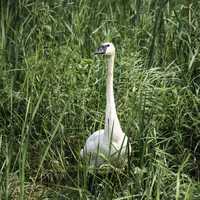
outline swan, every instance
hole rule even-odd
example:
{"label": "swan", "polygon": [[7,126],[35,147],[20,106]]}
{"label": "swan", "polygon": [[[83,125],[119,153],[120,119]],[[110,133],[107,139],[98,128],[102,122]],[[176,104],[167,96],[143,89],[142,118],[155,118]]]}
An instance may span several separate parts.
{"label": "swan", "polygon": [[105,55],[107,62],[107,69],[106,92],[106,103],[105,122],[104,129],[99,130],[95,132],[87,138],[86,142],[83,148],[80,152],[80,156],[83,158],[88,157],[89,159],[89,166],[93,167],[95,166],[99,167],[102,164],[109,160],[122,161],[122,164],[126,160],[127,146],[129,146],[129,153],[131,148],[128,144],[128,138],[122,130],[117,114],[114,96],[113,85],[113,72],[114,68],[115,50],[115,46],[111,43],[107,42],[102,44],[96,51],[95,54],[100,54]]}

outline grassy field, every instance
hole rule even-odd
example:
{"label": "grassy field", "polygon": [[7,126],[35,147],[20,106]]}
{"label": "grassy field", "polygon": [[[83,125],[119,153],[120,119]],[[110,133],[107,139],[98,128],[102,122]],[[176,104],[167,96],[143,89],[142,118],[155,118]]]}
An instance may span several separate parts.
{"label": "grassy field", "polygon": [[[122,200],[126,199],[143,200],[200,200],[200,54],[199,50],[200,38],[200,0],[99,0],[1,0],[0,5],[0,144],[0,199],[109,199]],[[117,169],[113,167],[111,174],[97,175],[96,180],[96,194],[91,194],[87,189],[88,175],[87,166],[80,160],[79,152],[88,136],[97,129],[103,128],[105,111],[105,87],[106,69],[104,59],[94,57],[93,52],[103,41],[111,41],[115,44],[117,52],[114,76],[114,88],[118,115],[124,131],[130,138],[132,150],[129,160],[129,166],[125,169]]]}

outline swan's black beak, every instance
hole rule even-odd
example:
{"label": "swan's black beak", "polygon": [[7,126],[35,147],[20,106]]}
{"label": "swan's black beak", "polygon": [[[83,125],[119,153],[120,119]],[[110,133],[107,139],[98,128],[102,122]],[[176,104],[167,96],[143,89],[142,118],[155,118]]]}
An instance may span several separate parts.
{"label": "swan's black beak", "polygon": [[97,48],[94,54],[96,55],[99,54],[105,54],[106,52],[106,48],[108,47],[104,46],[100,46],[98,49]]}

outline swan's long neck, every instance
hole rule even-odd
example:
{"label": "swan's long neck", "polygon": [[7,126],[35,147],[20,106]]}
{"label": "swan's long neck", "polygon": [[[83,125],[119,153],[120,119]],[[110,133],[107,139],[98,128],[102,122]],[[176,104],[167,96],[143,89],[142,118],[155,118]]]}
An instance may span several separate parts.
{"label": "swan's long neck", "polygon": [[107,73],[106,92],[106,108],[105,127],[105,135],[106,133],[109,138],[111,137],[113,140],[117,140],[120,139],[123,134],[119,121],[117,115],[115,102],[114,98],[113,83],[113,78],[114,60],[115,55],[114,57],[114,55],[107,58],[107,65],[108,63]]}

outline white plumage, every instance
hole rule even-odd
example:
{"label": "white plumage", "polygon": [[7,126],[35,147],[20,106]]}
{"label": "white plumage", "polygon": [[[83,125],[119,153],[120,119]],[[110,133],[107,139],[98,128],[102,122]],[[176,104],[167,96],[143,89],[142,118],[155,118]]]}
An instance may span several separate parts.
{"label": "white plumage", "polygon": [[[80,154],[81,157],[90,159],[90,166],[99,166],[108,160],[118,160],[124,162],[127,158],[127,151],[128,139],[122,130],[120,124],[117,114],[116,109],[114,98],[113,85],[113,71],[114,67],[115,49],[114,45],[111,43],[104,43],[97,49],[96,54],[102,54],[106,56],[107,62],[107,71],[106,94],[106,108],[105,125],[104,129],[99,130],[95,132],[89,136],[83,149],[81,149]],[[130,144],[129,149],[130,151]]]}

